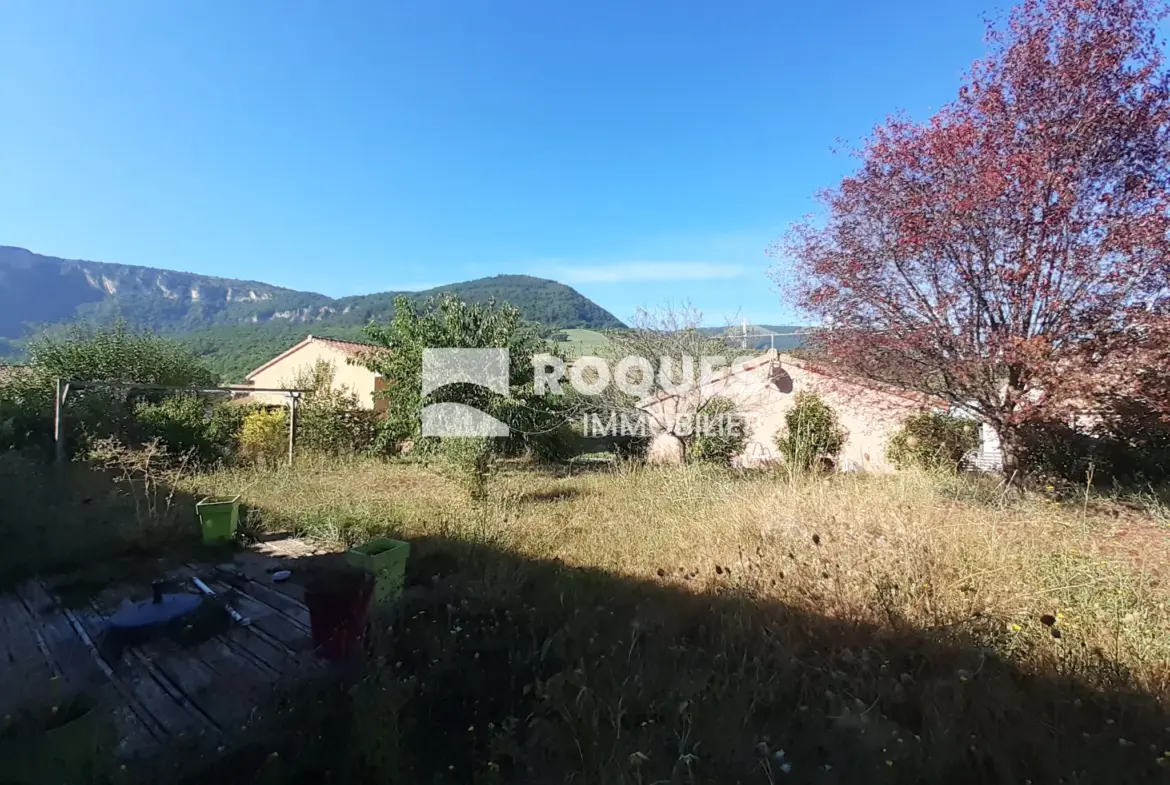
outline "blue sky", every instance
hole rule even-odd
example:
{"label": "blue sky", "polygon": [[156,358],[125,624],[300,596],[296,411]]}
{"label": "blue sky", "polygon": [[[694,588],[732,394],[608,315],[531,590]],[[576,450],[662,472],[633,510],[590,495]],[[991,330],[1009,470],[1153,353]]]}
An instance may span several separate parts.
{"label": "blue sky", "polygon": [[766,250],[790,222],[815,209],[813,194],[851,170],[850,158],[830,151],[839,140],[857,141],[893,110],[924,118],[955,95],[962,74],[984,49],[982,17],[994,3],[927,0],[792,2],[467,1],[149,0],[6,0],[0,4],[0,242],[51,255],[154,266],[263,281],[336,296],[434,285],[501,273],[525,273],[564,280],[624,319],[638,306],[690,300],[713,325],[740,314],[762,324],[794,319],[768,279]]}

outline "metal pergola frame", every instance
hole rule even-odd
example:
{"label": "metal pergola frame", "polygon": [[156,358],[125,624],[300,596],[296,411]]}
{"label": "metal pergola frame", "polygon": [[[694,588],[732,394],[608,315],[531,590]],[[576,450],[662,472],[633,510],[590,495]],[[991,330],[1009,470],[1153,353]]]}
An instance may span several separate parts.
{"label": "metal pergola frame", "polygon": [[91,382],[68,380],[57,377],[54,418],[54,438],[55,460],[58,465],[64,465],[65,459],[62,410],[68,395],[71,391],[89,388],[101,388],[131,391],[136,390],[182,392],[207,394],[218,393],[279,393],[285,396],[289,405],[288,465],[293,465],[295,436],[297,421],[297,411],[301,396],[311,391],[305,389],[283,388],[260,388],[243,385],[205,386],[179,386],[110,382]]}

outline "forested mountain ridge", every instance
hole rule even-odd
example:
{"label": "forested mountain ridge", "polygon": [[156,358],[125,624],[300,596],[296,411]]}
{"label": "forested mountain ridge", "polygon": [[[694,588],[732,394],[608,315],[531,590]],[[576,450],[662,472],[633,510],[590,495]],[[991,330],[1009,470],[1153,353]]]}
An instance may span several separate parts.
{"label": "forested mountain ridge", "polygon": [[[457,283],[417,292],[388,292],[337,298],[248,280],[230,279],[148,267],[50,257],[12,246],[0,246],[0,356],[19,356],[21,341],[39,330],[73,324],[108,324],[120,319],[134,327],[171,335],[207,349],[207,356],[230,375],[272,347],[309,332],[355,338],[370,319],[383,320],[392,317],[394,300],[399,293],[417,301],[447,291],[473,302],[494,298],[517,306],[525,319],[553,328],[613,329],[625,326],[616,317],[570,287],[552,280],[523,275],[503,275]],[[225,353],[234,357],[229,363],[214,358]]]}

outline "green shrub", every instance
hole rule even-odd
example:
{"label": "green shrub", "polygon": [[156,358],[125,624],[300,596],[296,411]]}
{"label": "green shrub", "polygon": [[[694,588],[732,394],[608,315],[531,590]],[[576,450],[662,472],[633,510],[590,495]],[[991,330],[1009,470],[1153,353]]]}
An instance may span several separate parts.
{"label": "green shrub", "polygon": [[288,434],[288,423],[286,411],[281,409],[252,411],[244,419],[239,438],[239,448],[242,455],[253,461],[275,465],[287,454]]}
{"label": "green shrub", "polygon": [[241,434],[245,420],[252,413],[269,410],[269,406],[252,400],[244,399],[222,399],[215,402],[211,410],[209,426],[213,440],[230,445],[229,452],[234,453],[239,451]]}
{"label": "green shrub", "polygon": [[334,387],[335,370],[332,364],[320,359],[316,364],[297,373],[289,386],[307,391],[299,407],[296,440],[297,448],[309,452],[332,455],[352,454],[372,450],[377,439],[380,416],[371,409],[363,407],[354,393],[348,389]]}
{"label": "green shrub", "polygon": [[1113,417],[1113,412],[1107,411],[1093,434],[1071,428],[1067,423],[1058,421],[1035,421],[1024,424],[1019,430],[1021,468],[1027,477],[1038,484],[1080,487],[1091,481],[1093,485],[1127,488],[1157,487],[1170,480],[1170,423],[1164,423],[1156,415],[1139,417]]}
{"label": "green shrub", "polygon": [[231,458],[239,451],[241,433],[245,419],[249,414],[267,410],[264,405],[252,402],[225,400],[215,400],[199,395],[186,394],[170,397],[158,402],[142,402],[134,409],[133,443],[141,445],[153,440],[160,442],[172,454],[192,453],[199,463],[210,463]]}
{"label": "green shrub", "polygon": [[802,392],[796,395],[795,404],[785,415],[786,429],[776,435],[775,444],[789,466],[803,470],[818,468],[830,463],[834,463],[844,444],[846,436],[834,411],[815,393]]}
{"label": "green shrub", "polygon": [[533,458],[540,461],[555,462],[565,461],[575,456],[578,452],[580,441],[579,437],[567,423],[543,432],[532,434],[525,434],[522,440],[518,440],[528,454]]}
{"label": "green shrub", "polygon": [[75,328],[65,333],[41,336],[28,345],[29,366],[8,372],[0,383],[0,448],[35,446],[52,450],[55,384],[58,378],[73,384],[62,412],[67,453],[85,455],[96,441],[112,436],[129,439],[137,427],[135,411],[142,402],[161,404],[172,392],[128,388],[121,385],[208,386],[216,383],[213,375],[194,355],[175,342],[144,332],[134,332],[121,323],[94,330]]}
{"label": "green shrub", "polygon": [[200,463],[209,463],[221,459],[230,453],[232,445],[230,441],[217,440],[209,414],[209,404],[204,398],[194,395],[171,396],[159,402],[142,402],[134,410],[136,425],[134,429],[136,441],[143,442],[158,440],[171,454],[192,453]]}
{"label": "green shrub", "polygon": [[362,407],[353,393],[331,391],[325,394],[318,394],[309,399],[298,409],[297,446],[307,451],[332,455],[351,454],[367,451],[373,446],[377,433],[379,417],[373,410]]}
{"label": "green shrub", "polygon": [[438,453],[449,474],[465,488],[473,501],[481,501],[487,497],[488,484],[496,469],[496,446],[491,438],[475,437],[454,437],[441,439],[438,445]]}
{"label": "green shrub", "polygon": [[43,452],[47,455],[53,453],[52,434],[54,409],[53,398],[55,388],[37,375],[25,368],[9,370],[0,379],[0,450],[23,449],[33,448]]}
{"label": "green shrub", "polygon": [[907,418],[890,440],[887,450],[887,458],[899,469],[914,467],[937,469],[957,470],[967,454],[979,446],[978,424],[969,420],[938,412],[924,412]]}
{"label": "green shrub", "polygon": [[747,433],[737,407],[733,401],[724,397],[714,397],[708,401],[696,418],[695,428],[687,453],[688,459],[698,462],[722,465],[728,465],[733,457],[742,453],[747,442]]}

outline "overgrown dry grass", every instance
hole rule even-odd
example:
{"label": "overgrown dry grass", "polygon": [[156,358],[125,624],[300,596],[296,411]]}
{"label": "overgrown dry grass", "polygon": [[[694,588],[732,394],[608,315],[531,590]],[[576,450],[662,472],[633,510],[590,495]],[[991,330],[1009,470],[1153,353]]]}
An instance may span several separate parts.
{"label": "overgrown dry grass", "polygon": [[[691,782],[1019,782],[1156,781],[1170,764],[1170,721],[1165,714],[1170,656],[1170,611],[1163,586],[1110,543],[1119,520],[1105,504],[1062,505],[1018,496],[973,480],[908,473],[886,477],[842,476],[796,481],[771,475],[692,469],[629,468],[575,474],[511,466],[492,479],[488,501],[473,504],[457,482],[423,466],[355,461],[318,463],[275,472],[225,471],[194,478],[191,493],[244,493],[252,526],[321,539],[339,546],[380,534],[412,539],[411,582],[416,586],[368,678],[397,707],[393,742],[363,726],[366,744],[318,749],[319,770],[377,777],[402,725],[409,761],[395,753],[392,781]],[[356,724],[375,715],[346,704]],[[1160,534],[1142,541],[1145,549],[1165,547]]]}

